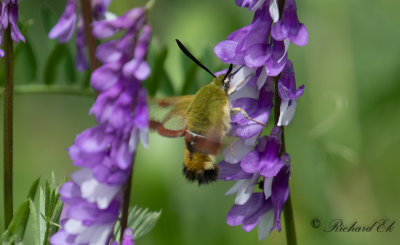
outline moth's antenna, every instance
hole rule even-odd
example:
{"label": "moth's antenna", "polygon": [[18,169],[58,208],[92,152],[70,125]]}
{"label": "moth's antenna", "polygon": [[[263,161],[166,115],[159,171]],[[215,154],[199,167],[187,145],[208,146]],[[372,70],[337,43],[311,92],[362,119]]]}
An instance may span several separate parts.
{"label": "moth's antenna", "polygon": [[210,74],[214,77],[216,77],[210,70],[194,57],[186,48],[177,38],[176,41],[179,47],[183,52],[186,55],[194,62]]}
{"label": "moth's antenna", "polygon": [[233,64],[230,64],[230,65],[227,72],[224,77],[222,81],[226,81],[224,80],[229,76],[232,71],[233,67]]}
{"label": "moth's antenna", "polygon": [[231,74],[233,76],[238,72],[245,66],[243,65],[236,70],[236,71]]}

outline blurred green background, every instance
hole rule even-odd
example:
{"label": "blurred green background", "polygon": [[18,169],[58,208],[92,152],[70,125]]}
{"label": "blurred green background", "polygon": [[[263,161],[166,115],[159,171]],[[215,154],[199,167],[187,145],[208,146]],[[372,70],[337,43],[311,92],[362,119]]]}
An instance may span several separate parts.
{"label": "blurred green background", "polygon": [[[298,85],[305,84],[306,90],[299,103],[295,118],[285,133],[288,151],[292,157],[291,192],[299,244],[398,244],[400,237],[400,177],[400,129],[400,46],[399,15],[400,3],[396,1],[350,0],[327,0],[323,1],[297,0],[298,14],[301,22],[305,23],[309,32],[309,44],[305,47],[290,46],[289,58],[293,61]],[[135,162],[132,203],[141,206],[164,211],[154,230],[136,242],[140,245],[161,244],[187,245],[214,244],[286,244],[284,228],[281,233],[274,231],[265,241],[258,241],[256,228],[248,234],[239,227],[231,227],[226,224],[226,214],[233,203],[234,196],[223,196],[232,183],[222,182],[200,187],[195,184],[188,184],[181,173],[184,146],[182,139],[165,139],[151,132],[149,149],[140,148]],[[66,95],[32,94],[15,96],[15,175],[15,207],[22,201],[31,182],[40,175],[46,180],[54,170],[58,180],[76,170],[72,165],[65,149],[72,144],[76,135],[85,129],[95,125],[94,118],[87,115],[95,97]],[[150,14],[150,22],[154,29],[153,47],[168,46],[166,69],[177,91],[181,90],[183,83],[180,55],[174,39],[179,37],[197,57],[208,56],[207,65],[220,63],[213,55],[212,48],[233,31],[251,22],[252,14],[245,9],[238,8],[233,1],[158,0]],[[35,22],[28,30],[27,34],[38,62],[38,73],[34,83],[43,83],[43,73],[46,60],[56,42],[48,39],[40,7],[47,6],[53,11],[54,16],[59,16],[64,9],[65,1],[39,0],[34,1],[22,0],[20,4],[20,17],[23,23],[31,19]],[[333,219],[341,218],[348,225],[355,221],[362,225],[370,225],[377,219],[387,218],[396,222],[394,232],[346,233],[328,232],[310,227],[313,218],[319,218],[323,227]],[[113,0],[110,11],[121,14],[131,7],[142,5],[144,1]],[[25,84],[29,65],[22,57],[16,63],[16,84]],[[56,78],[58,84],[68,83],[65,77],[66,72],[61,69]],[[78,74],[76,80],[84,80],[84,74]],[[3,204],[1,204],[0,217],[2,221]],[[68,45],[74,54],[74,44]],[[0,231],[4,222],[0,221]]]}

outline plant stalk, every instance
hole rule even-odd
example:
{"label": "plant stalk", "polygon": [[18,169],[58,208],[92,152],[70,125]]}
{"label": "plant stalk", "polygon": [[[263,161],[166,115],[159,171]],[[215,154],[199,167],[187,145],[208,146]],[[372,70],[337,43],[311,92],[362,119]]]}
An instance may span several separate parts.
{"label": "plant stalk", "polygon": [[123,202],[122,213],[120,224],[121,229],[120,230],[120,241],[122,245],[123,235],[124,231],[127,227],[130,203],[130,199],[132,180],[133,172],[135,156],[136,154],[134,153],[132,161],[132,165],[131,169],[130,174],[127,181],[124,186]]}
{"label": "plant stalk", "polygon": [[[289,190],[289,195],[283,210],[285,223],[286,235],[287,244],[290,245],[297,245],[297,241],[296,236],[294,218],[292,205],[291,201],[290,192]],[[281,100],[278,93],[278,81],[280,77],[281,76],[277,76],[275,79],[275,86],[274,95],[275,99],[274,104],[274,120],[276,126],[279,120],[280,112],[280,108]],[[283,154],[286,150],[285,144],[284,127],[282,127],[281,145],[280,154]]]}
{"label": "plant stalk", "polygon": [[91,24],[93,20],[91,3],[90,0],[82,0],[81,3],[82,9],[82,13],[84,21],[85,34],[88,47],[89,50],[90,66],[92,72],[99,67],[99,62],[96,58],[96,51],[97,45],[96,40],[92,34],[92,28]]}
{"label": "plant stalk", "polygon": [[4,49],[5,53],[4,60],[4,71],[5,77],[3,94],[4,92],[3,127],[3,152],[4,156],[3,169],[3,179],[4,211],[4,227],[6,230],[13,217],[13,106],[14,68],[13,45],[11,37],[11,28],[10,24],[4,33]]}

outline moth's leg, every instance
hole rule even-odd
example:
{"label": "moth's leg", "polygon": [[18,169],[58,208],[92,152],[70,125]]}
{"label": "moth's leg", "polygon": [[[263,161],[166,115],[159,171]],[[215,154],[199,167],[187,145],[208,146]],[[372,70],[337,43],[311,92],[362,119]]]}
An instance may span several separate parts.
{"label": "moth's leg", "polygon": [[257,123],[262,125],[265,126],[267,125],[254,119],[248,116],[248,115],[243,109],[239,107],[234,107],[236,108],[231,108],[231,112],[234,114],[238,113],[239,112],[249,120],[250,120]]}

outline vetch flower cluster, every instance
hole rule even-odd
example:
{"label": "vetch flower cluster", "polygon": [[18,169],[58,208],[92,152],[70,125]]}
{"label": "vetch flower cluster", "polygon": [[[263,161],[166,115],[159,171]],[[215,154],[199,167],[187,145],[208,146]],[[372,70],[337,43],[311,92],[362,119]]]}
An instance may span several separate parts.
{"label": "vetch flower cluster", "polygon": [[[4,31],[8,28],[9,24],[11,28],[11,37],[13,41],[17,43],[18,43],[20,39],[22,42],[26,42],[24,37],[21,33],[18,27],[18,0],[1,0],[0,25],[0,46],[4,36]],[[3,57],[5,53],[1,48],[0,51],[0,57]]]}
{"label": "vetch flower cluster", "polygon": [[[49,38],[54,39],[58,39],[60,43],[65,43],[69,41],[75,32],[76,27],[77,28],[76,43],[77,50],[75,60],[75,65],[79,71],[88,69],[89,65],[85,53],[86,43],[84,26],[83,19],[82,15],[78,12],[78,4],[79,0],[67,0],[65,9],[63,13],[57,23],[52,29],[49,34]],[[106,13],[108,17],[112,15],[106,12],[107,8],[111,1],[112,0],[90,0],[92,8],[92,12],[94,20],[99,20],[106,19]]]}
{"label": "vetch flower cluster", "polygon": [[[67,218],[61,222],[62,228],[51,239],[51,244],[107,244],[113,237],[112,231],[120,210],[123,199],[123,187],[132,169],[132,163],[139,140],[147,147],[148,121],[147,96],[146,91],[140,84],[150,75],[150,69],[145,60],[150,39],[151,27],[146,24],[146,10],[142,8],[135,8],[118,18],[111,20],[103,20],[93,23],[93,35],[99,39],[107,38],[108,40],[97,47],[96,56],[104,64],[93,72],[91,78],[91,85],[98,93],[96,101],[90,110],[98,122],[98,126],[86,130],[77,136],[73,145],[68,149],[70,158],[73,160],[73,164],[82,168],[71,175],[72,181],[66,183],[60,188],[61,199],[68,207]],[[118,32],[123,34],[119,39],[110,39]],[[133,244],[132,239],[126,238],[122,244]],[[124,235],[132,237],[128,230]]]}
{"label": "vetch flower cluster", "polygon": [[[295,75],[292,62],[288,58],[287,52],[290,42],[300,47],[308,43],[308,33],[304,25],[298,21],[296,4],[294,0],[279,1],[285,4],[279,8],[276,0],[235,0],[238,6],[247,8],[255,14],[252,23],[230,34],[227,39],[217,44],[214,49],[215,54],[224,62],[235,65],[231,86],[235,91],[229,98],[233,108],[241,108],[247,113],[249,117],[257,121],[248,120],[243,114],[238,113],[231,116],[231,136],[238,137],[231,147],[227,147],[224,151],[224,161],[219,163],[220,171],[220,179],[236,182],[226,194],[232,194],[236,193],[235,204],[228,213],[227,220],[228,225],[241,225],[244,230],[248,232],[258,226],[259,239],[265,239],[273,229],[281,230],[280,215],[289,194],[290,156],[284,151],[283,142],[283,126],[287,126],[293,118],[297,104],[296,100],[304,93],[304,85],[296,89]],[[278,106],[280,110],[279,119],[275,121],[269,136],[263,136],[263,131],[269,120],[271,109]],[[274,105],[274,96],[279,96],[279,100],[281,105]],[[254,191],[259,188],[263,191]],[[281,8],[283,13],[278,13]]]}

